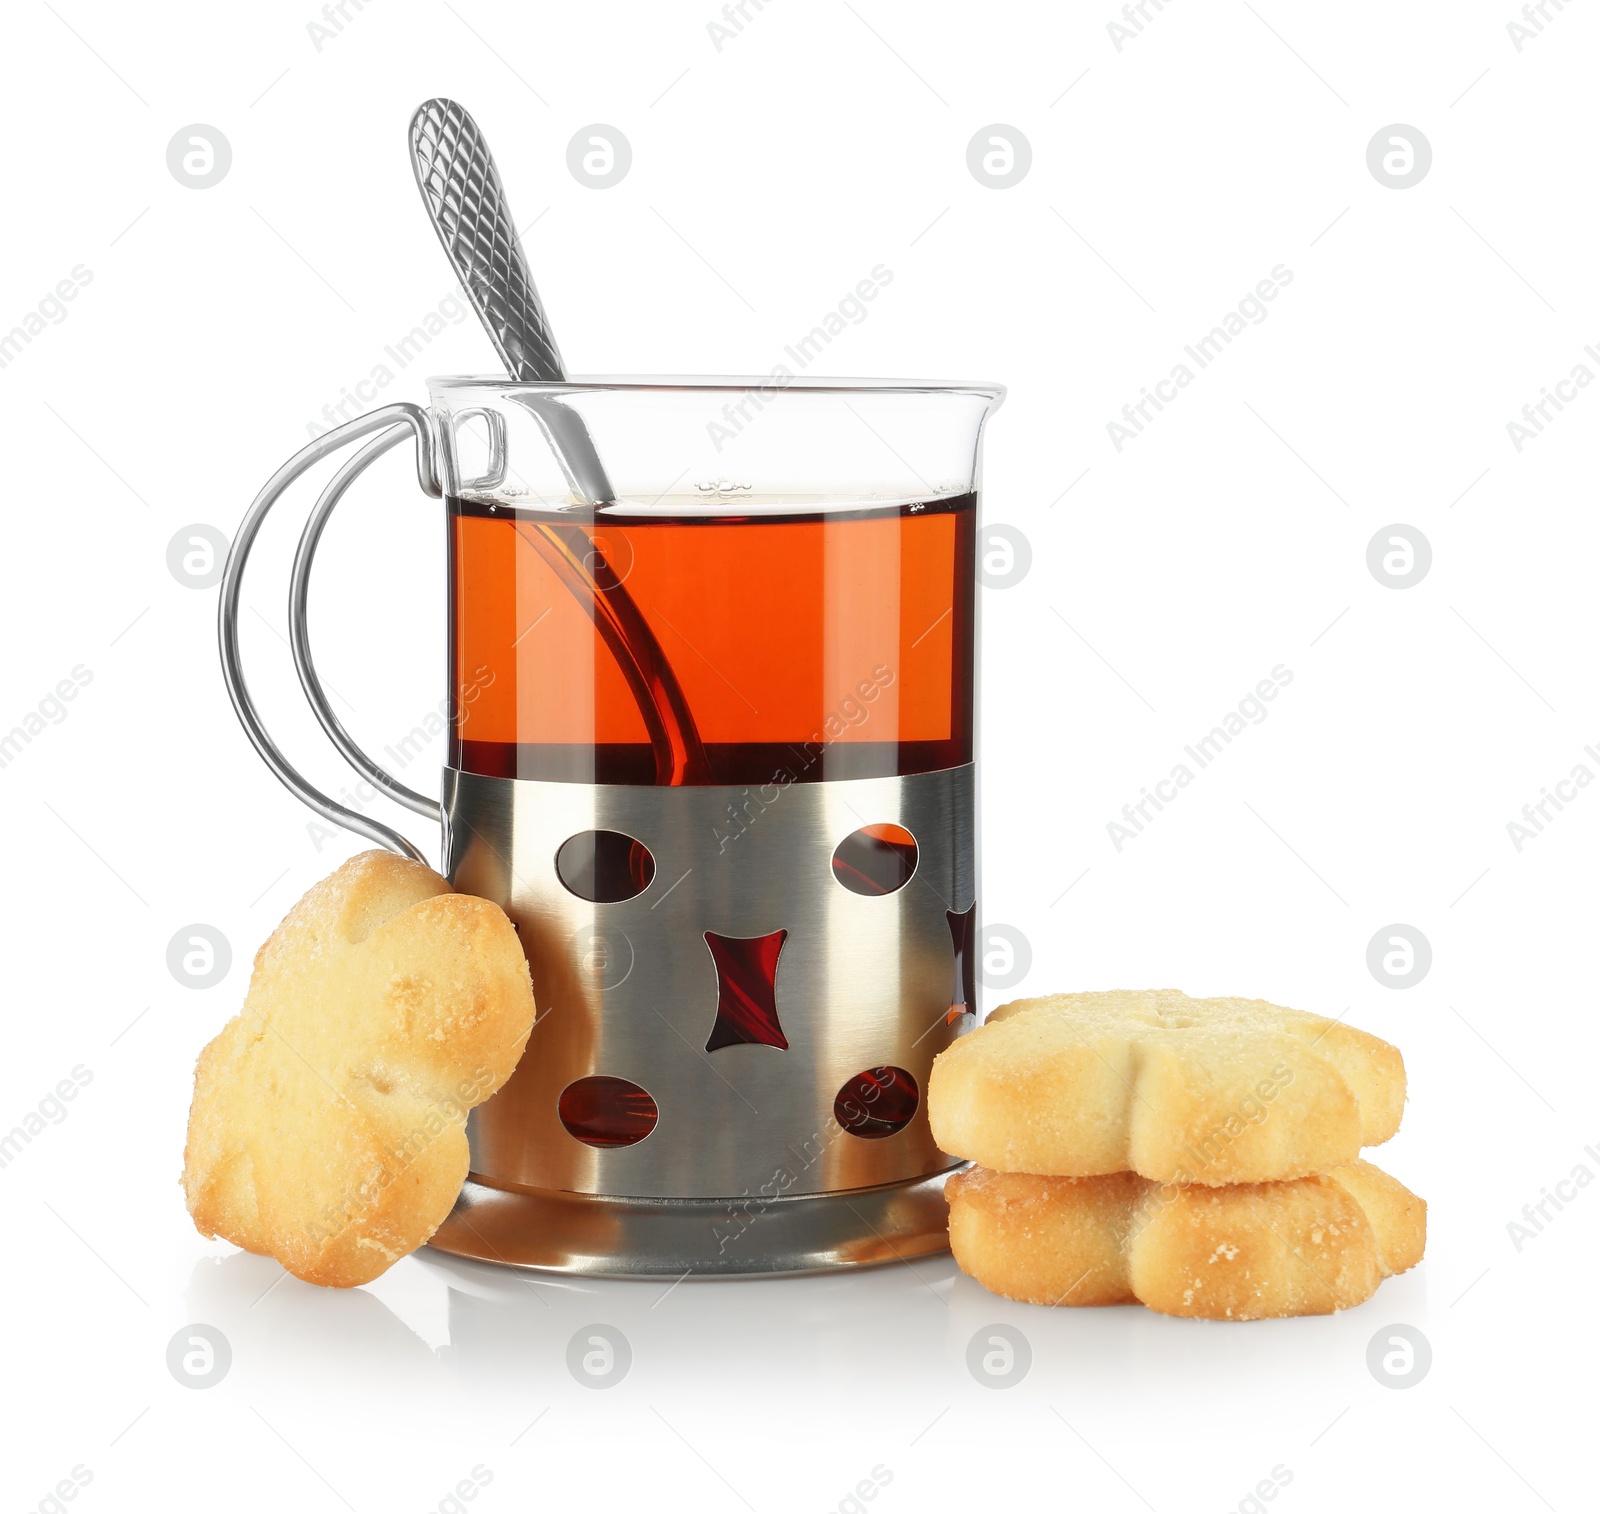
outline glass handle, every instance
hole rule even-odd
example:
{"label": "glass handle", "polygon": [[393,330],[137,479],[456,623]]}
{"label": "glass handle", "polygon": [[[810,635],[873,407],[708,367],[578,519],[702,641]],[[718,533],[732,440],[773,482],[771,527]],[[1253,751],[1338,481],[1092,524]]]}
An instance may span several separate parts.
{"label": "glass handle", "polygon": [[301,684],[320,723],[348,762],[385,792],[420,813],[439,819],[442,812],[438,802],[410,790],[377,767],[354,743],[330,709],[311,659],[305,626],[308,579],[317,543],[328,516],[355,477],[409,433],[415,441],[418,483],[426,495],[441,497],[433,435],[427,411],[414,404],[397,402],[344,424],[310,443],[278,469],[253,501],[231,545],[222,580],[218,614],[219,648],[225,684],[241,726],[271,771],[303,803],[327,820],[414,860],[427,862],[421,851],[399,832],[331,799],[300,774],[268,733],[248,689],[239,651],[238,618],[241,586],[248,557],[265,517],[286,489],[311,467],[344,445],[375,432],[384,433],[343,466],[324,491],[301,537],[291,582],[290,611],[291,643]]}

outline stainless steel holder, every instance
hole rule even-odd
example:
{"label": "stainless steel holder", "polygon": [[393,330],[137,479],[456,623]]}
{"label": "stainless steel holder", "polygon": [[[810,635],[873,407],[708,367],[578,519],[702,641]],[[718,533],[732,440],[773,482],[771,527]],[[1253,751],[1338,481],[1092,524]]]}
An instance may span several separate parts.
{"label": "stainless steel holder", "polygon": [[[974,905],[973,768],[912,776],[735,788],[586,785],[502,779],[446,770],[444,795],[447,873],[459,888],[501,902],[517,925],[532,971],[539,1016],[522,1063],[505,1088],[471,1117],[473,1183],[433,1244],[458,1254],[587,1272],[700,1273],[799,1271],[945,1249],[943,1178],[953,1162],[934,1145],[923,1101],[932,1060],[972,1019],[958,1012],[952,922]],[[647,847],[655,865],[650,886],[627,901],[593,904],[564,885],[555,862],[565,841],[599,830],[631,838]],[[729,988],[709,941],[772,939],[781,931],[767,1039],[727,1042],[718,1025]],[[596,1146],[571,1133],[559,1113],[564,1092],[594,1077],[621,1079],[647,1092],[659,1114],[647,1136],[628,1146]],[[838,844],[865,825],[900,825],[917,841],[915,871],[894,893],[864,896],[842,885],[831,864]],[[909,1104],[891,1119],[860,1077],[890,1068],[910,1079]]]}
{"label": "stainless steel holder", "polygon": [[[323,729],[354,769],[401,804],[444,823],[444,870],[455,887],[500,902],[517,925],[530,962],[540,1014],[513,1080],[471,1116],[472,1178],[431,1244],[467,1257],[596,1276],[774,1274],[905,1260],[947,1248],[943,1179],[955,1163],[933,1144],[923,1100],[933,1057],[976,1020],[959,966],[962,923],[975,909],[973,768],[909,776],[740,788],[589,785],[492,778],[447,769],[442,803],[402,785],[359,748],[333,712],[315,668],[307,634],[308,587],[317,544],[337,502],[370,463],[411,434],[421,488],[435,498],[458,487],[427,410],[397,403],[328,432],[281,467],[253,502],[228,554],[218,610],[223,678],[245,731],[273,773],[317,814],[403,855],[426,860],[400,832],[337,803],[301,776],[268,735],[247,688],[239,656],[238,617],[243,571],[264,518],[290,484],[340,446],[379,433],[332,477],[307,521],[294,562],[289,603],[291,644],[302,687]],[[564,841],[607,830],[647,847],[655,874],[634,898],[597,904],[572,891],[556,868]],[[916,840],[915,868],[901,888],[876,897],[852,892],[832,870],[835,847],[863,826],[900,826]],[[623,1144],[566,1117],[564,1099],[592,1080],[621,1080],[647,1095],[654,1114],[644,1135]],[[714,948],[779,934],[766,1028],[756,1036],[722,1023],[741,987]],[[873,1104],[873,1077],[893,1073],[895,1112]]]}

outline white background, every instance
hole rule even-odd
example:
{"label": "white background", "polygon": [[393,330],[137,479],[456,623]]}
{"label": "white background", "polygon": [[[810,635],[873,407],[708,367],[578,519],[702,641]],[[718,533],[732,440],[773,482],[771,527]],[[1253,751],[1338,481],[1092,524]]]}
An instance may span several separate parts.
{"label": "white background", "polygon": [[[0,374],[7,494],[0,728],[10,728],[80,664],[93,680],[0,774],[6,841],[6,1055],[0,1059],[0,1129],[20,1121],[80,1064],[93,1080],[1,1173],[9,1398],[0,1471],[9,1508],[37,1510],[75,1465],[93,1475],[68,1508],[438,1509],[476,1465],[493,1476],[470,1506],[838,1510],[875,1466],[893,1475],[870,1508],[1238,1509],[1276,1465],[1293,1472],[1273,1509],[1591,1507],[1594,1187],[1517,1250],[1506,1225],[1581,1162],[1595,1172],[1593,915],[1600,792],[1588,788],[1519,853],[1505,827],[1600,742],[1593,674],[1595,392],[1587,389],[1519,453],[1505,426],[1600,341],[1593,285],[1596,13],[1570,5],[1517,51],[1511,1],[1314,6],[1282,0],[1174,0],[1117,51],[1111,6],[773,0],[718,50],[711,0],[572,5],[373,0],[317,48],[312,4],[15,2],[5,15],[8,230],[0,260],[1,331],[83,264],[93,280]],[[1029,577],[984,597],[984,912],[1032,941],[1027,992],[1138,985],[1257,996],[1350,1019],[1404,1049],[1411,1103],[1382,1163],[1431,1202],[1427,1262],[1344,1316],[1234,1327],[1007,1304],[940,1262],[825,1280],[707,1285],[541,1285],[420,1253],[363,1291],[322,1293],[192,1231],[177,1183],[193,1056],[240,1003],[251,954],[297,896],[359,843],[313,843],[305,815],[256,760],[228,711],[214,655],[214,595],[168,573],[168,540],[195,522],[231,533],[255,490],[319,414],[449,293],[450,275],[417,203],[403,133],[417,102],[443,92],[472,108],[496,150],[567,360],[578,372],[763,372],[880,261],[895,280],[827,355],[834,372],[999,379],[1012,391],[987,433],[985,511],[1032,542]],[[358,738],[381,748],[442,694],[441,520],[396,453],[330,531],[320,572],[322,665]],[[277,729],[324,783],[349,782],[296,702],[282,633],[288,521],[266,536],[246,595],[246,651]],[[1294,674],[1269,713],[1119,853],[1106,825],[1279,663]],[[1294,274],[1267,314],[1120,453],[1105,425],[1280,263]],[[564,1368],[567,1339],[592,1320],[624,1329],[635,1365],[618,1387],[587,1391]],[[167,1340],[193,1320],[227,1333],[233,1368],[214,1389],[183,1388],[164,1366]],[[1034,1365],[1016,1388],[985,1389],[964,1366],[973,1332],[1001,1320],[1026,1332]],[[449,327],[384,396],[423,399],[423,372],[491,372],[492,352],[471,319]],[[1434,163],[1415,188],[1388,188],[1367,169],[1368,140],[1392,122],[1426,134]],[[220,130],[234,155],[221,183],[196,191],[167,171],[167,142],[190,122]],[[600,121],[632,142],[630,175],[598,192],[567,172],[568,139]],[[225,933],[233,971],[201,992],[167,972],[168,939],[196,921]],[[1368,1374],[1368,1340],[1403,1321],[1432,1343],[1429,1376],[1402,1392]],[[1432,571],[1401,591],[1368,571],[1367,542],[1392,522],[1426,534]],[[995,122],[1030,140],[1029,175],[1000,191],[968,172],[967,142]],[[1433,968],[1405,991],[1374,979],[1366,946],[1393,922],[1427,936]]]}

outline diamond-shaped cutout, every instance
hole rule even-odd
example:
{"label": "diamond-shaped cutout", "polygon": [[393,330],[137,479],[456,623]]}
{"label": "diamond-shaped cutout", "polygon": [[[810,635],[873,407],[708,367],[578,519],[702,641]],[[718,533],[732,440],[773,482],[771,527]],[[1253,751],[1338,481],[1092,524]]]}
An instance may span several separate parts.
{"label": "diamond-shaped cutout", "polygon": [[725,936],[709,931],[704,935],[718,973],[718,1001],[716,1021],[706,1044],[707,1052],[737,1044],[758,1044],[787,1050],[789,1044],[779,1022],[775,998],[775,982],[778,960],[788,931],[780,930],[767,935],[749,938]]}

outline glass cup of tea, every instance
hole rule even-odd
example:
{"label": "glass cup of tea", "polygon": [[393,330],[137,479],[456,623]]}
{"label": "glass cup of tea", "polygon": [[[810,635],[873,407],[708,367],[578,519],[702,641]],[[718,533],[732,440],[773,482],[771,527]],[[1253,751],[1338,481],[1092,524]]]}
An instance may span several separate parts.
{"label": "glass cup of tea", "polygon": [[[239,664],[237,621],[241,577],[261,520],[291,482],[342,445],[370,436],[325,486],[301,537],[290,585],[290,640],[303,687],[324,730],[360,774],[393,799],[442,823],[443,871],[456,888],[497,901],[515,922],[529,960],[539,1015],[518,1071],[470,1120],[471,1178],[432,1245],[479,1259],[606,1276],[800,1272],[915,1257],[946,1245],[942,1180],[956,1163],[933,1144],[923,1100],[933,1058],[975,1022],[977,501],[982,426],[1005,392],[992,384],[798,379],[782,371],[764,379],[576,379],[561,385],[450,377],[430,380],[430,406],[389,405],[320,437],[277,472],[251,508],[230,552],[219,609],[224,674],[240,720],[275,774],[320,815],[410,857],[422,853],[396,829],[332,801],[299,774],[262,725]],[[409,790],[362,751],[329,706],[306,634],[315,547],[337,502],[370,462],[410,436],[423,491],[443,499],[448,523],[449,747],[440,798]]]}

